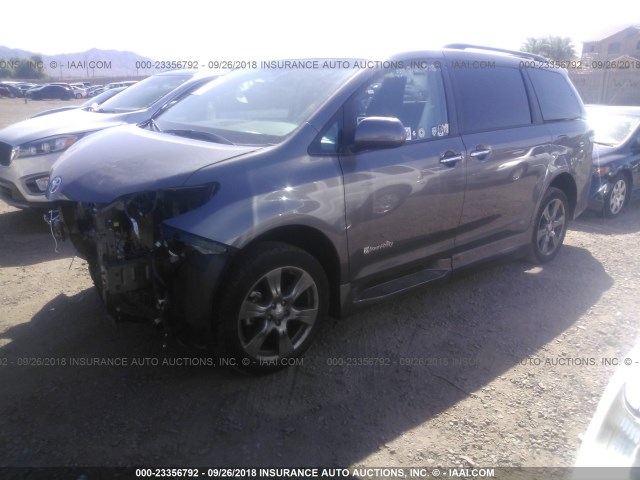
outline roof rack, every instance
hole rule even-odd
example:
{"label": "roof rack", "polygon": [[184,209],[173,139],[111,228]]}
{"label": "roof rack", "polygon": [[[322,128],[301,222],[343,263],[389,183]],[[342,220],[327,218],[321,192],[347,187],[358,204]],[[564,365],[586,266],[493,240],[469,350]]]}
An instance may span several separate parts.
{"label": "roof rack", "polygon": [[444,48],[455,49],[459,50],[474,49],[490,51],[510,54],[516,56],[525,58],[529,58],[541,62],[546,62],[549,60],[539,55],[530,53],[512,50],[470,44],[458,43],[453,44],[449,44],[444,46]]}

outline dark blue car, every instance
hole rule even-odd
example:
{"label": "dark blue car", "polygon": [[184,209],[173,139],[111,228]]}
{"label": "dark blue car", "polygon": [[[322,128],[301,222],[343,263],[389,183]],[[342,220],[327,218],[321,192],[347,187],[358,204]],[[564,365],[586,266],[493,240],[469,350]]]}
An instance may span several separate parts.
{"label": "dark blue car", "polygon": [[591,187],[589,204],[591,209],[601,212],[608,218],[616,218],[640,186],[640,107],[588,105],[587,109],[590,122],[595,132],[595,137],[593,153],[593,177]]}

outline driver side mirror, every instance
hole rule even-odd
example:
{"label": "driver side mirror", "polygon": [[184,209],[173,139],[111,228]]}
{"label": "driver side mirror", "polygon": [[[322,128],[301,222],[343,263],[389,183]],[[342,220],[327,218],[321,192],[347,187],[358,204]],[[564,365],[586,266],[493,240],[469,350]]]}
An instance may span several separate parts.
{"label": "driver side mirror", "polygon": [[355,131],[354,142],[355,150],[360,151],[370,149],[394,148],[403,145],[406,140],[406,133],[405,128],[399,119],[391,117],[369,117],[362,120],[357,126]]}

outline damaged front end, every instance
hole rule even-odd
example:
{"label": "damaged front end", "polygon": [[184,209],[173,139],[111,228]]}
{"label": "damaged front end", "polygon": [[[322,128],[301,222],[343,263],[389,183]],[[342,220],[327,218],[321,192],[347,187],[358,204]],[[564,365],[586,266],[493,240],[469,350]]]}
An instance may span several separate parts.
{"label": "damaged front end", "polygon": [[80,255],[87,260],[91,276],[109,315],[117,322],[128,321],[147,321],[175,333],[189,333],[201,339],[209,336],[214,293],[231,254],[229,247],[169,226],[163,222],[205,205],[215,193],[215,184],[170,189],[126,195],[108,204],[59,201],[60,215],[51,212],[47,217],[53,234],[63,237],[65,230]]}

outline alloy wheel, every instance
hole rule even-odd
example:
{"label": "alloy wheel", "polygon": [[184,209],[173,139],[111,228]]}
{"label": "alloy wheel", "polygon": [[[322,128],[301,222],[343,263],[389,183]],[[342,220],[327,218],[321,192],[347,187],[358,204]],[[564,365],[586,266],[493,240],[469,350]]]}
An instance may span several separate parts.
{"label": "alloy wheel", "polygon": [[622,177],[614,183],[609,200],[609,205],[608,207],[611,214],[615,216],[619,214],[623,207],[626,199],[627,191],[626,181]]}
{"label": "alloy wheel", "polygon": [[318,288],[310,274],[298,267],[286,266],[271,270],[259,279],[251,288],[241,304],[238,316],[238,330],[241,347],[252,357],[263,360],[271,360],[288,357],[295,354],[311,333],[319,313],[319,299]]}
{"label": "alloy wheel", "polygon": [[563,202],[557,198],[553,198],[547,205],[543,211],[538,225],[537,236],[537,243],[538,249],[541,255],[546,256],[552,255],[559,247],[562,243],[564,230],[566,223],[566,214]]}

